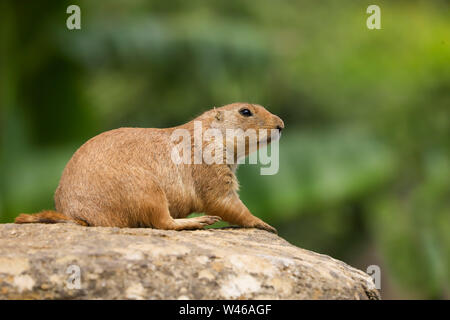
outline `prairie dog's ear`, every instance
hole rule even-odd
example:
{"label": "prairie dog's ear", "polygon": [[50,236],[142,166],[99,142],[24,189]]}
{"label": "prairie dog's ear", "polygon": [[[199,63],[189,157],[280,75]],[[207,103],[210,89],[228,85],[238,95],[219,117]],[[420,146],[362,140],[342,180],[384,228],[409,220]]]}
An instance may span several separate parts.
{"label": "prairie dog's ear", "polygon": [[215,119],[218,121],[222,121],[223,119],[223,112],[220,110],[216,110],[216,108],[214,108],[215,114]]}

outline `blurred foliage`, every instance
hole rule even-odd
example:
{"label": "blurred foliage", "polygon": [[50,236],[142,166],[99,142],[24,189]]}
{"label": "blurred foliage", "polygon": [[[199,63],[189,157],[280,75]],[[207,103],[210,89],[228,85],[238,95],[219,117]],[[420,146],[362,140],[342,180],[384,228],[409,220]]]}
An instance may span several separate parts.
{"label": "blurred foliage", "polygon": [[108,1],[81,1],[82,30],[70,32],[65,26],[67,5],[77,2],[43,0],[38,2],[2,1],[0,5],[0,120],[1,125],[0,184],[0,222],[11,222],[19,212],[33,212],[53,206],[52,196],[64,166],[78,146],[97,133],[121,126],[166,127],[183,123],[209,108],[237,101],[249,101],[264,105],[284,119],[286,126],[280,145],[280,172],[274,176],[260,176],[258,166],[242,165],[239,171],[242,198],[253,212],[278,228],[280,235],[297,245],[342,259],[364,270],[370,264],[381,264],[383,281],[389,279],[388,289],[381,287],[384,297],[450,298],[450,46],[450,15],[448,1],[376,1],[381,8],[381,30],[367,30],[366,25],[368,1],[167,1],[122,0]]}

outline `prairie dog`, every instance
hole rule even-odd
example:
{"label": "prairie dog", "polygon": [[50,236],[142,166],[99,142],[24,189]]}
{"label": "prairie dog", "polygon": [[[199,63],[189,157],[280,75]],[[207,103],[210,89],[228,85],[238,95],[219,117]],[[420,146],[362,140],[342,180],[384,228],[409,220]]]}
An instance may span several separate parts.
{"label": "prairie dog", "polygon": [[[211,128],[223,133],[228,129],[254,130],[259,139],[263,130],[276,129],[279,134],[284,127],[284,122],[277,116],[272,114],[260,105],[245,103],[235,103],[209,110],[187,123],[177,127],[161,129],[149,128],[120,128],[102,133],[89,140],[78,149],[66,165],[54,196],[56,211],[45,211],[35,214],[21,214],[15,219],[15,223],[47,223],[68,222],[88,226],[131,227],[148,227],[171,230],[198,229],[221,220],[244,227],[254,227],[277,233],[275,229],[253,215],[241,201],[237,192],[239,187],[235,172],[237,164],[221,163],[175,163],[171,155],[174,147],[173,134],[175,130],[181,129],[194,135],[195,124],[201,124],[202,133]],[[225,153],[232,151],[224,138],[218,145]],[[191,212],[203,212],[205,216],[186,218]],[[245,155],[250,151],[249,145],[245,139]],[[193,148],[198,143],[193,139],[188,141]],[[208,142],[201,141],[202,147],[206,149]]]}

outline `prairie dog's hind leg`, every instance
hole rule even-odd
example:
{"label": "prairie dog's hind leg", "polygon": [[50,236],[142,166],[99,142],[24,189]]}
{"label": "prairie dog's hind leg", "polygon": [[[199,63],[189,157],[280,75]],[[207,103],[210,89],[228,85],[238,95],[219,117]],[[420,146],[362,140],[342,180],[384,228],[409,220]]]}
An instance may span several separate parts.
{"label": "prairie dog's hind leg", "polygon": [[172,218],[168,209],[169,208],[159,208],[159,211],[153,210],[151,212],[151,226],[158,229],[171,230],[182,230],[201,229],[206,226],[211,225],[221,220],[221,218],[217,216],[202,216],[190,218],[184,218],[176,219]]}
{"label": "prairie dog's hind leg", "polygon": [[201,229],[206,226],[211,225],[221,220],[221,218],[217,216],[210,216],[204,215],[206,216],[201,216],[190,218],[173,219],[175,223],[176,227],[175,230]]}
{"label": "prairie dog's hind leg", "polygon": [[201,229],[208,225],[212,225],[216,222],[221,220],[221,218],[216,216],[202,216],[191,218],[174,219],[170,214],[168,202],[164,192],[159,188],[153,188],[151,195],[146,198],[146,203],[140,209],[144,210],[143,215],[143,221],[138,222],[139,225],[143,225],[150,226],[157,229],[172,230],[182,230]]}

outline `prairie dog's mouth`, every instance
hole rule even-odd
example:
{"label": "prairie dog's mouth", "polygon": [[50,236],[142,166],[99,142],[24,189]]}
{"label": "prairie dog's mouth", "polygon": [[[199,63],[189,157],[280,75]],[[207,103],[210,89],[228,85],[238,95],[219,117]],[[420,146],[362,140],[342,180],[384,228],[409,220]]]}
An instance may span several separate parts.
{"label": "prairie dog's mouth", "polygon": [[277,127],[278,130],[274,129],[267,129],[267,133],[262,135],[258,141],[261,144],[268,144],[272,142],[272,141],[276,141],[280,139],[281,137],[281,129],[280,131]]}

